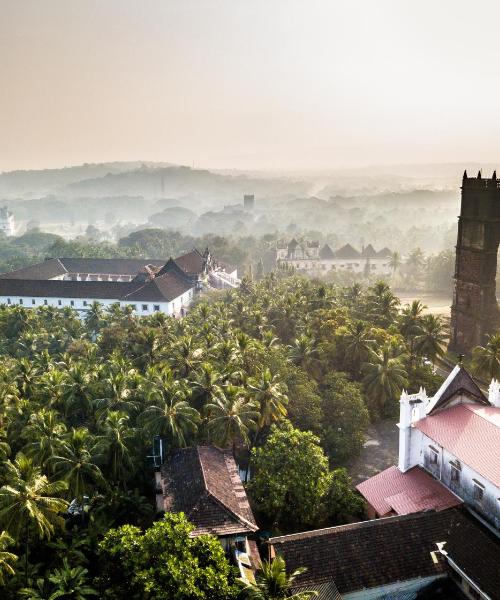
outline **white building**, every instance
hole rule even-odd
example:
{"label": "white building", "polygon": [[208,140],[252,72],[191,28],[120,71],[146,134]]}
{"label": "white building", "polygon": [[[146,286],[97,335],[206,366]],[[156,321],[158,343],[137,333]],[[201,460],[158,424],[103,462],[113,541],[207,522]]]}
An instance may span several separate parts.
{"label": "white building", "polygon": [[158,312],[183,317],[196,294],[206,288],[230,288],[239,286],[236,269],[221,265],[214,260],[207,249],[203,254],[196,249],[175,259],[163,260],[55,258],[23,269],[0,275],[0,304],[21,305],[26,307],[51,306],[60,308],[69,307],[84,313],[89,310],[93,302],[97,301],[105,307],[118,304],[122,307],[130,306],[135,314],[145,316]]}
{"label": "white building", "polygon": [[5,206],[0,209],[0,232],[2,232],[7,236],[13,236],[15,231],[15,223],[13,214]]}
{"label": "white building", "polygon": [[391,274],[390,260],[391,252],[387,247],[377,252],[371,244],[362,248],[361,253],[348,243],[335,251],[326,243],[321,249],[318,242],[305,242],[299,243],[296,239],[292,239],[288,244],[279,243],[277,247],[276,258],[277,263],[289,265],[299,271],[304,271],[316,274],[331,272],[340,273],[344,272],[367,273],[381,275],[387,275]]}
{"label": "white building", "polygon": [[492,380],[487,398],[467,371],[460,366],[456,366],[436,394],[430,399],[423,388],[412,396],[403,391],[400,402],[399,443],[399,459],[397,467],[392,467],[356,486],[368,502],[371,516],[385,516],[393,514],[405,514],[427,510],[440,510],[463,503],[495,527],[500,529],[500,383]]}

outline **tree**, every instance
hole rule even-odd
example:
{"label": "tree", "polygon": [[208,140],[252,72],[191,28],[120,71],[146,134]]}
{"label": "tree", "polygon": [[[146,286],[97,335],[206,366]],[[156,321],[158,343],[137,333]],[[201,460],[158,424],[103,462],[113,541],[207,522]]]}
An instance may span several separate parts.
{"label": "tree", "polygon": [[374,346],[374,341],[371,336],[365,325],[361,320],[348,324],[346,328],[341,328],[339,332],[340,337],[345,356],[354,375],[359,375],[362,364],[367,361]]}
{"label": "tree", "polygon": [[397,251],[393,251],[390,255],[390,259],[388,265],[391,269],[394,276],[401,266],[402,264],[401,256],[400,255]]}
{"label": "tree", "polygon": [[364,500],[358,492],[354,489],[350,478],[344,468],[333,469],[331,473],[330,485],[324,503],[325,518],[328,522],[332,522],[336,525],[352,521],[353,517],[359,520],[365,519],[365,509],[366,505]]}
{"label": "tree", "polygon": [[47,577],[52,584],[52,592],[48,600],[55,600],[59,598],[70,600],[85,600],[93,596],[98,596],[98,592],[93,588],[88,585],[88,570],[80,566],[71,567],[68,562],[67,558],[64,558],[62,567],[55,570]]}
{"label": "tree", "polygon": [[190,406],[188,402],[175,394],[165,397],[162,404],[149,406],[143,413],[143,417],[147,426],[151,433],[160,435],[166,437],[172,447],[185,447],[188,441],[193,437],[197,430],[200,420],[200,416],[197,410]]}
{"label": "tree", "polygon": [[422,317],[420,325],[421,332],[415,338],[415,351],[421,356],[427,356],[434,364],[436,359],[442,357],[446,350],[446,344],[447,336],[444,330],[443,322],[441,316],[429,314]]}
{"label": "tree", "polygon": [[369,414],[359,384],[351,382],[343,373],[331,373],[324,381],[321,397],[322,415],[322,445],[333,464],[342,464],[359,454],[364,444],[366,428],[369,422]]}
{"label": "tree", "polygon": [[271,423],[279,420],[286,416],[287,412],[286,406],[288,402],[281,379],[278,375],[273,375],[268,367],[260,373],[259,377],[248,379],[248,387],[259,406],[260,412],[258,423],[259,427],[269,426]]}
{"label": "tree", "polygon": [[56,476],[61,477],[68,485],[68,493],[70,498],[74,498],[81,502],[85,494],[95,485],[104,482],[101,471],[96,462],[97,454],[95,440],[87,428],[82,428],[77,429],[73,428],[64,442],[59,455],[55,455],[52,459]]}
{"label": "tree", "polygon": [[314,434],[294,429],[290,423],[279,426],[272,426],[270,434],[263,446],[252,450],[251,461],[251,468],[254,474],[248,485],[249,492],[258,510],[275,526],[291,528],[313,524],[318,516],[322,500],[328,489],[330,478],[327,460],[319,444],[319,440]]}
{"label": "tree", "polygon": [[60,513],[67,508],[67,502],[55,496],[67,488],[66,482],[61,481],[49,482],[46,476],[42,475],[40,467],[34,466],[31,460],[22,454],[18,454],[14,463],[7,463],[8,473],[8,484],[0,487],[0,521],[8,532],[17,541],[23,538],[25,545],[25,566],[26,578],[30,535],[30,530],[33,526],[40,539],[50,539],[56,528],[65,526]]}
{"label": "tree", "polygon": [[33,457],[36,462],[41,466],[45,466],[50,460],[61,448],[63,441],[63,436],[66,432],[66,428],[56,411],[52,410],[42,409],[39,412],[32,414],[23,432],[22,436],[27,442],[24,448],[26,455]]}
{"label": "tree", "polygon": [[116,411],[109,412],[103,425],[103,435],[99,436],[97,443],[96,450],[97,454],[101,456],[106,467],[107,472],[113,481],[120,484],[125,488],[126,483],[133,471],[133,463],[131,449],[132,442],[135,436],[135,433],[129,422],[129,416],[123,413]]}
{"label": "tree", "polygon": [[108,531],[99,546],[99,557],[100,573],[99,577],[100,597],[104,600],[121,600],[126,597],[132,600],[163,600],[167,598],[171,600],[228,600],[236,598],[238,592],[232,570],[225,556],[224,551],[218,539],[208,535],[189,537],[194,528],[182,513],[166,513],[164,519],[155,523],[143,533],[139,528],[129,525]]}
{"label": "tree", "polygon": [[494,378],[500,380],[500,334],[495,334],[487,336],[487,342],[485,346],[478,346],[473,350],[472,365],[475,372],[480,376],[482,376],[490,380]]}
{"label": "tree", "polygon": [[242,389],[236,386],[231,385],[227,385],[221,393],[216,397],[212,403],[207,404],[206,409],[208,416],[208,422],[207,427],[209,434],[214,441],[224,447],[232,443],[233,455],[235,454],[236,446],[236,440],[240,439],[247,444],[249,440],[249,432],[255,428],[260,415],[257,404],[247,399],[244,394]]}
{"label": "tree", "polygon": [[407,384],[407,374],[400,360],[391,356],[391,349],[388,345],[381,349],[380,353],[373,353],[372,358],[363,366],[364,376],[363,381],[368,398],[370,401],[370,409],[373,414],[381,414],[384,409],[392,410],[391,403],[400,396],[402,390]]}
{"label": "tree", "polygon": [[13,538],[5,531],[0,532],[0,587],[5,585],[6,581],[5,578],[6,574],[11,576],[15,574],[15,571],[12,563],[15,563],[18,559],[17,555],[7,550],[8,547],[14,543]]}
{"label": "tree", "polygon": [[297,578],[307,570],[304,567],[296,569],[291,573],[287,575],[285,561],[281,556],[277,556],[273,561],[263,561],[261,569],[256,573],[256,583],[247,583],[243,582],[243,595],[245,599],[252,600],[282,600],[286,599],[297,600],[307,600],[318,595],[317,591],[303,591],[295,593],[292,591],[296,583]]}

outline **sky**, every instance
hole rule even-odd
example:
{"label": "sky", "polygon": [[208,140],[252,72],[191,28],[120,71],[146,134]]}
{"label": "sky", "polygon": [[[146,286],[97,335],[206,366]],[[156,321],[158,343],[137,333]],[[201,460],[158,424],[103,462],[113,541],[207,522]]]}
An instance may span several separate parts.
{"label": "sky", "polygon": [[0,0],[0,170],[43,168],[115,160],[157,160],[208,168],[261,169],[330,169],[368,165],[449,162],[500,162],[500,45],[498,38],[500,3],[493,0],[299,0]]}

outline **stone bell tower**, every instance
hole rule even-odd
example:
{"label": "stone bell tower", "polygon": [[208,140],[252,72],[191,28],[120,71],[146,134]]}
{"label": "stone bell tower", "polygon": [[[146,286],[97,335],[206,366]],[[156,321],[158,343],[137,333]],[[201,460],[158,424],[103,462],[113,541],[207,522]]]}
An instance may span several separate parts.
{"label": "stone bell tower", "polygon": [[469,178],[465,170],[462,183],[461,209],[458,226],[458,235],[456,249],[455,280],[451,318],[451,333],[449,349],[461,353],[469,353],[476,345],[485,343],[486,335],[494,332],[500,325],[499,311],[495,292],[496,282],[497,253],[500,240],[500,184],[495,171],[491,179],[483,178],[480,170],[476,178]]}

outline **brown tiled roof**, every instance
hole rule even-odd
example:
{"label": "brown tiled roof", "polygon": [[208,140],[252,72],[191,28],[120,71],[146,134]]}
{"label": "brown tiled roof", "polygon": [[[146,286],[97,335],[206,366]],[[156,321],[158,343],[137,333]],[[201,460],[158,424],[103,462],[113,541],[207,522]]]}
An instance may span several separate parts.
{"label": "brown tiled roof", "polygon": [[20,279],[43,280],[51,279],[51,278],[63,275],[68,272],[60,259],[48,259],[43,262],[7,273],[0,274],[0,279]]}
{"label": "brown tiled roof", "polygon": [[361,257],[361,253],[350,245],[351,244],[346,244],[335,252],[335,257],[344,259],[357,258]]}
{"label": "brown tiled roof", "polygon": [[500,599],[499,575],[500,555],[500,539],[462,508],[452,508],[438,512],[429,512],[384,518],[353,524],[273,538],[269,540],[275,551],[283,556],[290,571],[302,566],[308,570],[296,580],[299,585],[312,588],[333,581],[341,594],[439,574],[445,568],[443,563],[434,564],[430,552],[436,550],[436,542],[446,542],[445,549],[456,564],[493,599]]}
{"label": "brown tiled roof", "polygon": [[98,300],[135,301],[171,301],[194,286],[185,279],[174,274],[168,274],[146,283],[138,281],[126,282],[104,281],[42,280],[6,279],[0,279],[0,296],[12,297],[57,298]]}
{"label": "brown tiled roof", "polygon": [[195,274],[202,273],[204,268],[204,260],[203,256],[197,249],[193,249],[192,251],[188,253],[175,258],[175,261],[178,266],[180,266],[183,271],[189,274]]}
{"label": "brown tiled roof", "polygon": [[230,453],[215,447],[197,446],[199,447],[176,450],[172,453],[162,467],[162,483],[164,499],[165,511],[184,512],[196,528],[192,535],[207,533],[222,536],[253,532],[258,529],[240,479],[236,465]]}

